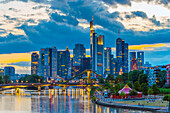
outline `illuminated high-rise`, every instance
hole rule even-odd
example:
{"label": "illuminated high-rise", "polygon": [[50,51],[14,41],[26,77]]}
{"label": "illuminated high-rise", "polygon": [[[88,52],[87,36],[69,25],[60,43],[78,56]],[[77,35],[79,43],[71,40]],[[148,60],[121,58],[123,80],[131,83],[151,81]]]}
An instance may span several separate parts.
{"label": "illuminated high-rise", "polygon": [[111,74],[112,69],[111,71],[112,64],[111,66],[112,62],[111,60],[113,60],[111,53],[111,49],[112,48],[108,47],[104,50],[105,64],[105,74]]}
{"label": "illuminated high-rise", "polygon": [[144,66],[144,52],[143,51],[139,51],[138,53],[137,51],[137,60],[138,66],[138,70],[142,70]]}
{"label": "illuminated high-rise", "polygon": [[39,61],[39,73],[41,76],[48,77],[56,77],[57,75],[57,51],[56,47],[51,47],[53,48],[43,48],[40,50]]}
{"label": "illuminated high-rise", "polygon": [[35,52],[31,54],[31,75],[34,74],[38,74],[39,70],[39,54],[38,54]]}
{"label": "illuminated high-rise", "polygon": [[130,71],[131,69],[131,65],[133,57],[135,56],[136,59],[136,52],[130,52],[130,60],[129,58],[130,62],[129,60],[130,64]]}
{"label": "illuminated high-rise", "polygon": [[73,66],[80,66],[81,62],[81,60],[83,57],[84,59],[86,55],[86,51],[85,48],[83,44],[75,44],[75,48],[73,50]]}
{"label": "illuminated high-rise", "polygon": [[136,70],[138,70],[137,59],[136,60],[136,55],[134,53],[133,59],[131,61],[131,71]]}
{"label": "illuminated high-rise", "polygon": [[95,33],[94,29],[93,28],[93,14],[92,17],[92,21],[90,21],[90,57],[92,58],[93,45],[93,33]]}
{"label": "illuminated high-rise", "polygon": [[68,47],[67,47],[65,51],[58,51],[57,54],[57,68],[58,66],[57,70],[57,74],[62,77],[67,78],[68,76],[68,74],[70,66],[71,61],[70,60],[70,53]]}
{"label": "illuminated high-rise", "polygon": [[15,76],[15,68],[11,66],[8,66],[4,67],[4,75],[8,75],[12,77]]}
{"label": "illuminated high-rise", "polygon": [[[124,73],[128,73],[128,46],[127,42],[126,44],[124,40],[120,38],[120,33],[119,36],[116,40],[116,55],[118,66],[119,73],[121,71]],[[120,74],[122,74],[121,72]]]}
{"label": "illuminated high-rise", "polygon": [[97,72],[98,74],[103,75],[104,73],[104,36],[103,35],[99,35],[99,37],[97,37]]}

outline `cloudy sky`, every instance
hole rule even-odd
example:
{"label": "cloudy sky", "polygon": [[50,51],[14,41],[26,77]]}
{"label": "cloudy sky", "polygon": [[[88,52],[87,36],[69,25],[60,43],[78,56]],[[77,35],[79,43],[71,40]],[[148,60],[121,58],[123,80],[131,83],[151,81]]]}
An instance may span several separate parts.
{"label": "cloudy sky", "polygon": [[[129,45],[130,51],[145,51],[145,61],[149,61],[152,65],[161,65],[170,63],[170,0],[0,0],[0,69],[7,65],[15,66],[17,73],[30,73],[30,68],[31,52],[40,50],[40,48],[47,47],[56,46],[58,50],[64,50],[67,45],[71,51],[76,43],[83,43],[88,51],[90,46],[89,24],[93,12],[94,17],[94,21],[95,29],[98,35],[100,34],[105,36],[105,41],[106,47],[113,47],[113,54],[115,49],[115,41],[118,36],[117,33],[119,28],[121,31],[120,37],[125,40]],[[89,51],[86,52],[89,54]]]}

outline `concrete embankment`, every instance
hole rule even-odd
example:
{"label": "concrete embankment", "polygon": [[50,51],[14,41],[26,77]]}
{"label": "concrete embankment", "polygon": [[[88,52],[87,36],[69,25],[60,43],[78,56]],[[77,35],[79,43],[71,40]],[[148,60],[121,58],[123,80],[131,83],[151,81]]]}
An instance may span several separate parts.
{"label": "concrete embankment", "polygon": [[100,101],[95,101],[97,102],[93,102],[99,105],[110,107],[120,108],[127,109],[139,110],[146,111],[150,111],[156,113],[170,113],[170,112],[167,112],[167,109],[162,107],[155,107],[145,106],[131,105],[120,104],[114,103],[108,103]]}

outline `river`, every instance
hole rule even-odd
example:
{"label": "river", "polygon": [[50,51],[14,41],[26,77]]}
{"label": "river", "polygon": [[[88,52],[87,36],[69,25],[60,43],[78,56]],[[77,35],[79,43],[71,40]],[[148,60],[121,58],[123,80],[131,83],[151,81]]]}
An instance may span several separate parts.
{"label": "river", "polygon": [[89,94],[87,94],[85,89],[78,89],[74,88],[66,89],[67,90],[63,92],[62,89],[60,89],[56,88],[58,89],[53,89],[41,91],[41,92],[25,90],[21,89],[19,94],[15,94],[14,91],[14,90],[3,91],[2,95],[1,93],[0,96],[0,113],[151,113],[149,112],[139,111],[124,109],[113,108],[107,107],[102,106],[98,105],[92,103],[89,97]]}

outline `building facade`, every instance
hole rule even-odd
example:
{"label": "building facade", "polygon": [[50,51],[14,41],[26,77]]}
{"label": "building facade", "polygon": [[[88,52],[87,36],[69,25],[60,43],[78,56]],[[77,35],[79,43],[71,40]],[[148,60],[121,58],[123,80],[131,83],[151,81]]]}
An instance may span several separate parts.
{"label": "building facade", "polygon": [[138,53],[137,51],[137,60],[138,66],[138,70],[142,70],[144,67],[144,52],[143,51],[139,51]]}
{"label": "building facade", "polygon": [[133,59],[131,61],[131,71],[136,70],[138,70],[138,62],[137,64],[136,54],[134,54]]}
{"label": "building facade", "polygon": [[81,62],[81,59],[84,58],[85,58],[86,54],[86,50],[83,44],[75,44],[75,48],[73,50],[73,66],[80,66]]}
{"label": "building facade", "polygon": [[136,59],[136,52],[130,52],[129,60],[130,64],[130,71],[131,69],[131,63],[134,56],[135,56]]}
{"label": "building facade", "polygon": [[[118,65],[117,69],[118,67],[119,72],[122,71],[124,73],[128,73],[128,44],[124,42],[126,41],[122,40],[120,37],[116,39],[116,56]],[[121,72],[120,74],[122,74]]]}
{"label": "building facade", "polygon": [[57,70],[57,74],[62,77],[65,78],[69,77],[68,76],[68,69],[69,71],[71,61],[70,60],[70,53],[68,47],[67,47],[65,51],[58,51],[57,54],[58,52],[57,57],[57,68],[58,66]]}
{"label": "building facade", "polygon": [[35,53],[32,53],[31,56],[31,75],[34,74],[38,74],[39,70],[39,54]]}
{"label": "building facade", "polygon": [[40,76],[49,77],[57,77],[57,51],[56,47],[51,47],[53,48],[42,48],[39,53],[40,53],[39,64],[39,74]]}
{"label": "building facade", "polygon": [[111,48],[109,47],[107,47],[104,51],[105,64],[104,62],[105,66],[105,74],[113,74],[111,73],[112,71],[111,66],[112,68],[112,60],[113,60],[111,52]]}
{"label": "building facade", "polygon": [[104,36],[103,35],[99,35],[99,37],[97,37],[97,73],[101,75],[104,75]]}
{"label": "building facade", "polygon": [[15,68],[11,66],[7,66],[9,67],[4,67],[4,75],[8,75],[12,77],[15,76]]}

